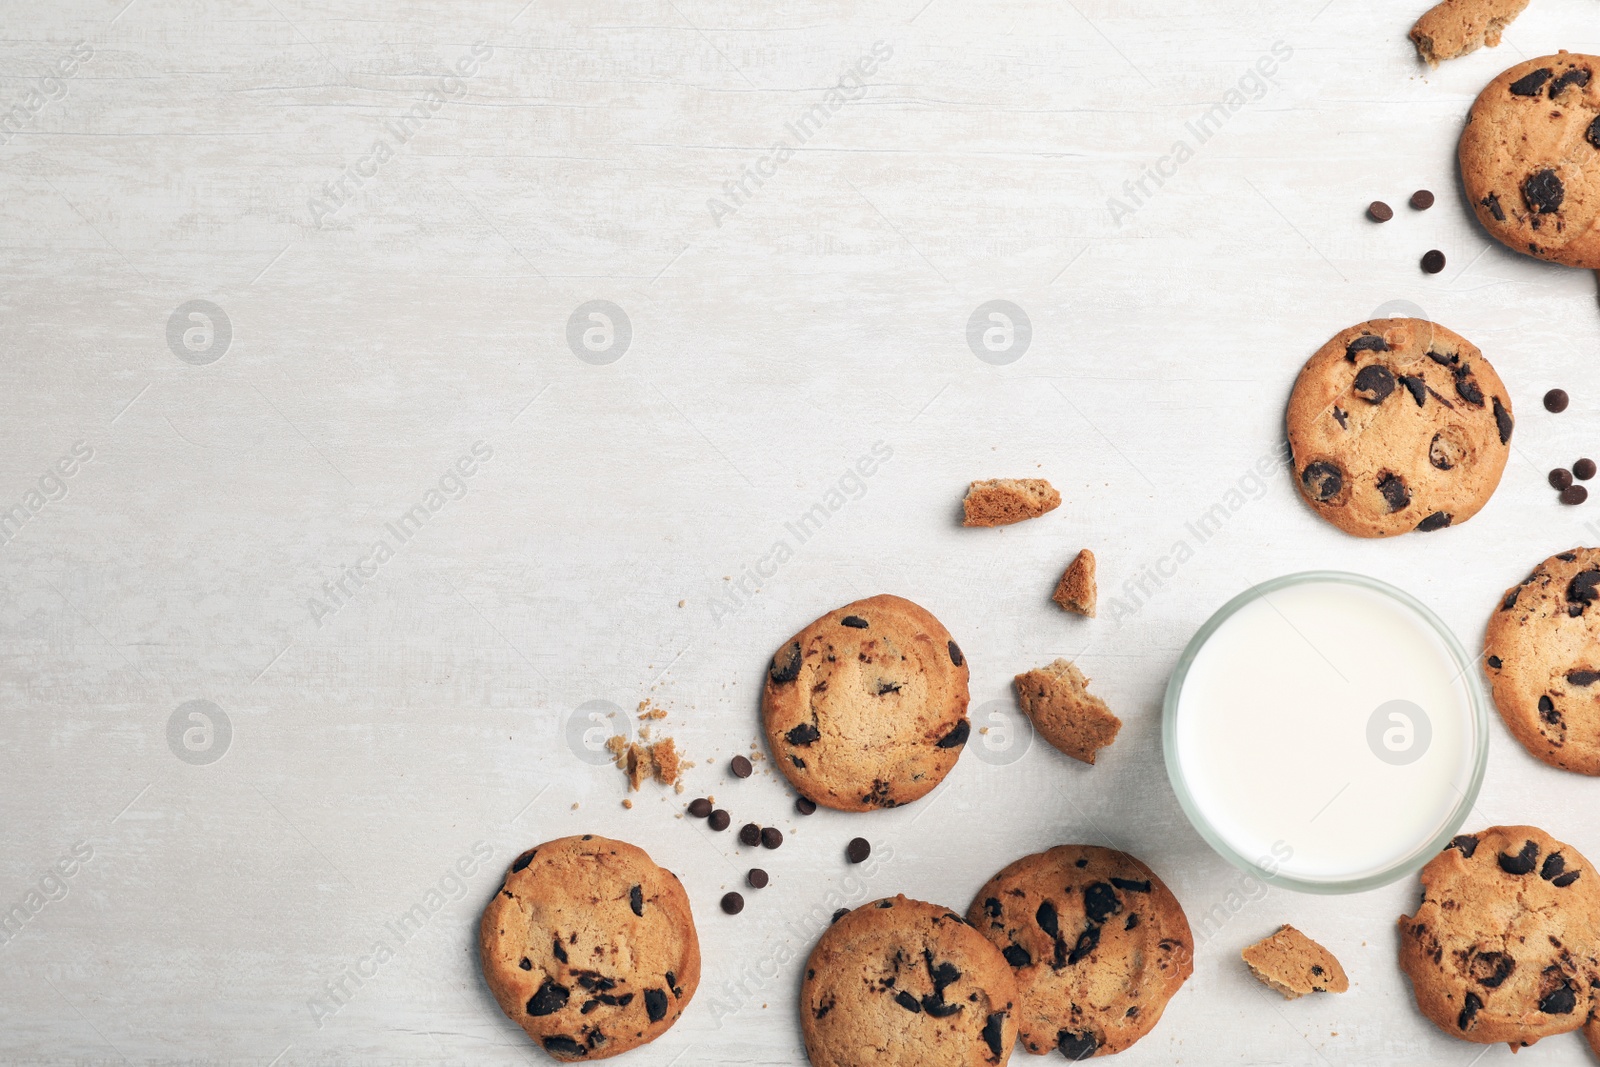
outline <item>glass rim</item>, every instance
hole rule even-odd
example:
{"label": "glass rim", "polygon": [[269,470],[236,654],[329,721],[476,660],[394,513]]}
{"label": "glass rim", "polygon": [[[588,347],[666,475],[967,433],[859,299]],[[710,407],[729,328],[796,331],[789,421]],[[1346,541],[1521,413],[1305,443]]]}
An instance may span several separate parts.
{"label": "glass rim", "polygon": [[[1478,798],[1486,769],[1489,744],[1489,726],[1485,697],[1472,675],[1477,666],[1448,625],[1416,597],[1382,580],[1351,572],[1332,570],[1313,570],[1291,573],[1252,586],[1231,598],[1211,615],[1187,643],[1169,679],[1162,707],[1162,740],[1167,776],[1185,816],[1206,843],[1225,860],[1269,884],[1299,892],[1326,895],[1356,893],[1388,885],[1419,870],[1460,831]],[[1177,752],[1176,734],[1178,705],[1186,678],[1196,658],[1214,633],[1240,610],[1271,593],[1290,586],[1320,583],[1344,584],[1365,588],[1387,597],[1414,612],[1437,635],[1458,667],[1471,716],[1473,730],[1470,780],[1439,832],[1393,863],[1373,873],[1346,879],[1311,879],[1288,876],[1241,855],[1221,835],[1202,812],[1187,786]]]}

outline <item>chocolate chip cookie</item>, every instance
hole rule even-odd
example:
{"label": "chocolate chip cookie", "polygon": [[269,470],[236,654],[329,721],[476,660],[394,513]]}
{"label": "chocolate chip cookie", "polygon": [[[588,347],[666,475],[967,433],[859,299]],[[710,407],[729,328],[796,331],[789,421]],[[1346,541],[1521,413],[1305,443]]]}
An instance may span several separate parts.
{"label": "chocolate chip cookie", "polygon": [[936,905],[898,896],[869,903],[842,916],[824,933],[810,954],[801,987],[800,1008],[805,1047],[812,1067],[989,1067],[1007,1062],[1017,1037],[1015,978],[996,949],[956,913]]}
{"label": "chocolate chip cookie", "polygon": [[1361,537],[1385,537],[1412,531],[1433,531],[1468,520],[1484,505],[1496,489],[1508,457],[1514,422],[1509,395],[1493,368],[1474,345],[1444,327],[1418,319],[1396,318],[1364,322],[1339,333],[1309,359],[1297,379],[1287,410],[1287,430],[1299,491],[1317,514],[1344,531]]}
{"label": "chocolate chip cookie", "polygon": [[1496,705],[1508,729],[1533,756],[1552,766],[1589,775],[1600,775],[1600,604],[1600,549],[1579,548],[1545,559],[1526,579],[1503,594],[1490,620],[1486,634],[1484,666]]}
{"label": "chocolate chip cookie", "polygon": [[837,810],[860,811],[891,807],[917,800],[933,789],[955,764],[970,734],[968,668],[960,648],[933,615],[913,602],[892,595],[879,595],[843,606],[814,621],[779,649],[769,665],[763,696],[764,726],[775,762],[803,797]]}
{"label": "chocolate chip cookie", "polygon": [[1529,0],[1443,0],[1420,17],[1409,33],[1421,59],[1436,67],[1439,62],[1467,55],[1483,46],[1498,47],[1504,28],[1526,8]]}
{"label": "chocolate chip cookie", "polygon": [[1124,1051],[1156,1026],[1169,999],[1193,972],[1194,943],[1181,904],[1148,867],[1124,853],[1096,846],[1065,845],[1019,859],[995,875],[978,893],[969,910],[968,920],[998,947],[1016,975],[1019,992],[1019,1037],[1023,1047],[1039,1055],[1056,1048],[1071,1061]]}
{"label": "chocolate chip cookie", "polygon": [[1343,993],[1349,989],[1348,979],[1341,965],[1331,952],[1292,926],[1285,924],[1272,935],[1248,947],[1241,952],[1241,957],[1256,978],[1287,999],[1295,999],[1313,992]]}
{"label": "chocolate chip cookie", "polygon": [[518,856],[483,913],[479,933],[481,963],[488,986],[505,1013],[556,1059],[565,1061],[606,1059],[652,1041],[673,1025],[694,994],[700,977],[700,950],[687,896],[676,875],[655,865],[643,850],[623,842],[587,835],[549,841]]}
{"label": "chocolate chip cookie", "polygon": [[1014,683],[1019,705],[1041,735],[1054,747],[1068,756],[1093,765],[1099,750],[1114,743],[1122,723],[1102,699],[1087,691],[1088,680],[1069,660],[1057,659],[1047,666],[1016,675]]}
{"label": "chocolate chip cookie", "polygon": [[1519,252],[1570,266],[1600,269],[1600,104],[1600,58],[1563,52],[1517,64],[1496,77],[1481,93],[1471,109],[1459,146],[1458,156],[1465,191],[1481,224],[1500,242]]}
{"label": "chocolate chip cookie", "polygon": [[1479,1044],[1508,1043],[1514,1050],[1548,1036],[1578,1029],[1589,1018],[1600,977],[1600,879],[1578,851],[1529,826],[1508,826],[1459,836],[1421,871],[1422,901],[1414,915],[1400,917],[1400,965],[1410,979],[1420,1011],[1446,1033]]}

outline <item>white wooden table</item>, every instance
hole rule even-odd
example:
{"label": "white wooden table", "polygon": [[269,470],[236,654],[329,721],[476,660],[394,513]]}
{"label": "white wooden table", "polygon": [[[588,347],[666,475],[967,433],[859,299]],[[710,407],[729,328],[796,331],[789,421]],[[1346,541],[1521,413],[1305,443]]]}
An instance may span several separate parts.
{"label": "white wooden table", "polygon": [[[531,3],[13,1],[4,5],[0,105],[18,107],[0,145],[0,509],[19,506],[0,552],[0,907],[24,906],[0,950],[0,1060],[6,1063],[467,1064],[544,1062],[494,1006],[475,968],[475,919],[512,856],[547,837],[590,831],[634,840],[685,878],[698,914],[706,977],[679,1026],[628,1063],[802,1064],[795,1007],[800,962],[832,908],[899,891],[959,907],[1004,862],[1059,841],[1113,842],[1153,864],[1207,932],[1193,978],[1125,1063],[1462,1064],[1481,1054],[1421,1020],[1395,963],[1394,920],[1415,901],[1414,882],[1344,899],[1268,892],[1211,854],[1176,807],[1159,754],[1159,698],[1180,648],[1212,610],[1255,581],[1311,566],[1360,570],[1411,590],[1475,646],[1495,596],[1548,554],[1600,537],[1600,509],[1558,507],[1543,472],[1600,450],[1600,319],[1593,276],[1520,259],[1489,243],[1459,200],[1452,159],[1460,121],[1478,88],[1509,63],[1555,50],[1600,51],[1593,0],[1537,0],[1497,48],[1427,72],[1403,36],[1422,5],[1109,0]],[[1513,462],[1492,505],[1465,527],[1383,543],[1349,539],[1309,514],[1285,475],[1246,480],[1275,445],[1295,370],[1326,337],[1400,299],[1478,342],[1508,383],[1520,417]],[[799,818],[770,770],[735,784],[725,764],[759,737],[756,705],[764,662],[783,638],[828,607],[882,590],[913,597],[943,618],[970,657],[979,735],[939,793],[901,811]],[[1007,733],[1010,676],[1060,655],[1075,656],[1127,725],[1094,769]],[[1600,784],[1538,765],[1497,724],[1478,822],[1535,822],[1600,858]],[[625,811],[623,779],[582,745],[594,700],[630,712],[648,697],[695,766],[683,798],[648,786]],[[1289,920],[1326,942],[1352,973],[1349,994],[1282,1003],[1245,974],[1237,949]],[[1067,499],[1048,519],[1000,531],[961,530],[954,516],[967,480],[1048,476]],[[733,839],[677,817],[685,800],[708,791],[741,821],[775,822],[788,843],[759,859],[774,881],[735,919],[715,907],[750,864]],[[1063,563],[1086,544],[1102,559],[1102,618],[1067,618],[1047,598]],[[996,299],[1021,307],[1031,328],[998,353],[968,346],[968,319]],[[1145,571],[1167,573],[1134,610],[1111,616],[1110,599]],[[1518,1062],[1588,1063],[1576,1037],[1544,1042]],[[1219,533],[1200,543],[1185,525],[1243,488]],[[843,842],[861,833],[878,848],[870,870],[843,863]],[[1552,385],[1575,397],[1560,418],[1538,407]],[[1398,209],[1381,228],[1361,216],[1375,197]],[[1421,186],[1441,194],[1425,215],[1403,204]],[[1450,258],[1437,277],[1416,267],[1430,247]],[[389,927],[416,906],[427,916],[398,939]],[[1161,564],[1187,538],[1193,558]]]}

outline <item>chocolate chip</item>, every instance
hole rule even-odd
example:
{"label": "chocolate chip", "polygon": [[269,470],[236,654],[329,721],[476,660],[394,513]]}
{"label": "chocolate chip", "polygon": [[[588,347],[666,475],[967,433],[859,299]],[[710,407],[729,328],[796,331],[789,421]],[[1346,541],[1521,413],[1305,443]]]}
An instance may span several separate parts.
{"label": "chocolate chip", "polygon": [[1390,350],[1386,341],[1382,336],[1365,334],[1354,339],[1347,345],[1346,358],[1348,362],[1355,362],[1357,353],[1368,351],[1381,352]]}
{"label": "chocolate chip", "polygon": [[650,1022],[658,1022],[666,1016],[668,1008],[668,1000],[666,992],[660,989],[645,989],[644,994],[644,1001],[648,1017]]}
{"label": "chocolate chip", "polygon": [[1419,532],[1431,532],[1448,527],[1452,521],[1452,515],[1439,510],[1422,519],[1414,529]]}
{"label": "chocolate chip", "polygon": [[1003,1030],[1006,1013],[1002,1011],[989,1014],[981,1033],[982,1038],[991,1051],[991,1055],[997,1062],[1003,1051]]}
{"label": "chocolate chip", "polygon": [[1101,927],[1097,925],[1090,925],[1081,933],[1066,962],[1070,964],[1075,964],[1093,952],[1099,943],[1101,934]]}
{"label": "chocolate chip", "polygon": [[1568,683],[1576,686],[1585,687],[1589,686],[1600,680],[1600,672],[1588,670],[1575,670],[1567,673],[1566,678]]}
{"label": "chocolate chip", "polygon": [[1139,924],[1140,921],[1138,913],[1129,913],[1124,927],[1125,931],[1135,929]]}
{"label": "chocolate chip", "polygon": [[1498,196],[1494,193],[1489,193],[1480,203],[1489,211],[1496,221],[1503,222],[1506,220],[1504,210],[1500,203]]}
{"label": "chocolate chip", "polygon": [[730,891],[723,896],[720,903],[722,910],[729,915],[735,915],[741,913],[745,903],[742,894],[735,891]]}
{"label": "chocolate chip", "polygon": [[1110,880],[1113,886],[1127,892],[1150,893],[1152,888],[1151,882],[1147,880],[1136,880],[1113,877]]}
{"label": "chocolate chip", "polygon": [[1509,88],[1512,95],[1527,97],[1536,96],[1547,82],[1554,76],[1553,72],[1550,68],[1542,67],[1536,69],[1512,83]]}
{"label": "chocolate chip", "polygon": [[568,955],[559,938],[553,941],[552,949],[554,955],[560,963],[568,963]]}
{"label": "chocolate chip", "polygon": [[1488,656],[1486,662],[1491,669],[1498,670],[1502,669],[1502,662],[1499,656]]}
{"label": "chocolate chip", "polygon": [[1552,884],[1557,887],[1565,888],[1577,881],[1582,871],[1576,870],[1572,870],[1564,873],[1552,879]]}
{"label": "chocolate chip", "polygon": [[1043,931],[1053,938],[1059,937],[1059,927],[1057,910],[1051,901],[1045,899],[1039,906],[1036,912],[1036,922]]}
{"label": "chocolate chip", "polygon": [[1552,700],[1548,695],[1541,695],[1538,702],[1538,709],[1542,720],[1550,725],[1557,725],[1562,721],[1562,717],[1556,709]]}
{"label": "chocolate chip", "polygon": [[776,849],[783,844],[783,834],[775,827],[766,827],[760,831],[760,844],[767,849]]}
{"label": "chocolate chip", "polygon": [[555,983],[552,979],[546,978],[534,995],[526,1004],[526,1013],[531,1016],[540,1017],[549,1015],[561,1009],[567,1004],[570,994],[568,989]]}
{"label": "chocolate chip", "polygon": [[1565,863],[1564,856],[1559,852],[1553,852],[1547,856],[1540,869],[1541,878],[1548,881],[1563,873],[1565,869]]}
{"label": "chocolate chip", "polygon": [[1563,468],[1556,468],[1549,472],[1547,479],[1551,487],[1559,491],[1567,489],[1573,484],[1573,476],[1571,472]]}
{"label": "chocolate chip", "polygon": [[741,843],[748,846],[754,846],[759,844],[761,840],[761,827],[754,823],[747,823],[739,830],[738,837]]}
{"label": "chocolate chip", "polygon": [[1570,1014],[1576,1006],[1576,999],[1575,992],[1569,982],[1562,984],[1539,1000],[1539,1009],[1542,1013],[1560,1015]]}
{"label": "chocolate chip", "polygon": [[1076,1062],[1093,1057],[1098,1047],[1097,1039],[1092,1032],[1076,1033],[1063,1029],[1058,1033],[1057,1048],[1068,1061]]}
{"label": "chocolate chip", "polygon": [[1600,117],[1597,117],[1588,129],[1586,137],[1590,144],[1600,150]]}
{"label": "chocolate chip", "polygon": [[750,887],[757,889],[765,888],[769,883],[769,876],[767,872],[762,869],[756,868],[751,868],[747,874],[747,882]]}
{"label": "chocolate chip", "polygon": [[1478,983],[1486,988],[1497,988],[1512,974],[1516,966],[1516,962],[1510,955],[1500,952],[1483,952],[1476,955],[1471,959],[1470,969],[1473,977]]}
{"label": "chocolate chip", "polygon": [[1443,252],[1436,249],[1426,252],[1421,260],[1421,266],[1424,272],[1430,274],[1438,274],[1443,270],[1446,264],[1446,258]]}
{"label": "chocolate chip", "polygon": [[1391,220],[1394,214],[1393,209],[1383,201],[1372,201],[1367,210],[1367,215],[1374,222],[1383,223]]}
{"label": "chocolate chip", "polygon": [[1435,202],[1435,196],[1431,191],[1423,189],[1415,191],[1409,201],[1411,208],[1420,211],[1424,211],[1432,207]]}
{"label": "chocolate chip", "polygon": [[1580,572],[1570,580],[1566,593],[1567,601],[1588,605],[1600,596],[1600,569],[1591,569]]}
{"label": "chocolate chip", "polygon": [[1596,462],[1592,459],[1584,458],[1575,462],[1572,467],[1572,473],[1576,479],[1586,481],[1594,477],[1597,470]]}
{"label": "chocolate chip", "polygon": [[801,645],[796,641],[787,646],[774,655],[769,670],[769,678],[772,683],[781,685],[792,682],[796,679],[803,661]]}
{"label": "chocolate chip", "polygon": [[806,763],[799,757],[791,754],[789,758],[794,766],[799,769],[806,769]]}
{"label": "chocolate chip", "polygon": [[1384,499],[1390,513],[1398,512],[1409,505],[1411,498],[1409,490],[1402,479],[1394,473],[1385,473],[1378,479],[1377,488],[1380,494]]}
{"label": "chocolate chip", "polygon": [[934,1018],[944,1018],[956,1014],[962,1007],[958,1004],[952,1004],[946,1003],[940,998],[929,996],[924,996],[921,1003],[922,1009]]}
{"label": "chocolate chip", "polygon": [[1456,443],[1444,437],[1442,433],[1434,435],[1429,448],[1429,461],[1436,469],[1448,471],[1454,468],[1460,461],[1463,455],[1463,450]]}
{"label": "chocolate chip", "polygon": [[817,810],[817,803],[803,796],[796,798],[795,805],[796,811],[801,815],[809,815],[814,814]]}
{"label": "chocolate chip", "polygon": [[629,894],[630,907],[635,915],[642,917],[643,913],[643,901],[642,886],[638,885],[631,886]]}
{"label": "chocolate chip", "polygon": [[742,755],[734,755],[730,761],[730,770],[735,777],[742,779],[749,778],[753,772],[753,767],[750,760]]}
{"label": "chocolate chip", "polygon": [[542,1038],[542,1045],[549,1052],[565,1055],[576,1056],[583,1056],[587,1054],[586,1048],[571,1037],[558,1035]]}
{"label": "chocolate chip", "polygon": [[1010,966],[1017,968],[1029,966],[1032,962],[1031,954],[1022,946],[1014,943],[1005,948],[1002,953]]}
{"label": "chocolate chip", "polygon": [[943,749],[957,748],[963,746],[969,738],[970,732],[970,720],[962,719],[942,738],[936,743],[936,747]]}
{"label": "chocolate chip", "polygon": [[688,812],[692,817],[699,818],[704,818],[708,816],[712,813],[713,807],[710,800],[706,798],[697,798],[688,805]]}
{"label": "chocolate chip", "polygon": [[888,681],[880,679],[877,684],[877,695],[882,696],[892,692],[899,692],[902,686],[902,683]]}
{"label": "chocolate chip", "polygon": [[1348,429],[1348,415],[1343,409],[1336,405],[1334,405],[1331,410],[1334,418],[1340,424],[1341,428]]}
{"label": "chocolate chip", "polygon": [[1399,383],[1407,389],[1418,407],[1424,407],[1427,393],[1426,383],[1422,377],[1401,375],[1398,378]]}
{"label": "chocolate chip", "polygon": [[527,868],[535,856],[537,850],[528,850],[519,856],[512,865],[511,870],[514,872],[520,872]]}
{"label": "chocolate chip", "polygon": [[1568,393],[1561,389],[1551,389],[1544,395],[1543,402],[1546,410],[1552,413],[1560,413],[1566,410],[1570,401]]}
{"label": "chocolate chip", "polygon": [[836,923],[842,918],[850,913],[850,908],[841,907],[834,912],[829,923]]}
{"label": "chocolate chip", "polygon": [[532,971],[532,964],[530,960],[525,957],[519,960],[519,967],[525,971]]}
{"label": "chocolate chip", "polygon": [[1450,842],[1449,847],[1456,848],[1465,858],[1471,858],[1474,854],[1479,843],[1479,839],[1471,835],[1459,835]]}
{"label": "chocolate chip", "polygon": [[1499,397],[1493,397],[1492,402],[1492,407],[1501,444],[1508,444],[1511,438],[1514,427],[1513,419],[1510,413],[1504,406]]}
{"label": "chocolate chip", "polygon": [[1454,368],[1458,366],[1460,362],[1460,357],[1456,354],[1444,354],[1430,349],[1427,354],[1429,359],[1442,366],[1449,368]]}
{"label": "chocolate chip", "polygon": [[1559,498],[1561,503],[1569,505],[1578,505],[1586,502],[1588,491],[1584,486],[1575,484],[1568,487],[1561,492]]}
{"label": "chocolate chip", "polygon": [[708,825],[714,831],[720,832],[727,829],[731,822],[731,816],[723,809],[714,809],[708,817]]}
{"label": "chocolate chip", "polygon": [[869,627],[868,621],[858,616],[851,615],[843,617],[840,621],[842,625],[850,628],[865,629]]}
{"label": "chocolate chip", "polygon": [[1470,1027],[1476,1015],[1483,1005],[1482,999],[1476,993],[1468,992],[1464,997],[1462,1009],[1459,1014],[1457,1020],[1458,1029],[1465,1030]]}
{"label": "chocolate chip", "polygon": [[1572,68],[1562,74],[1551,83],[1548,93],[1549,98],[1553,100],[1569,85],[1584,87],[1588,85],[1591,77],[1590,71],[1583,68]]}
{"label": "chocolate chip", "polygon": [[785,736],[789,743],[795,745],[809,745],[820,739],[820,731],[816,726],[810,723],[803,723],[791,729]]}
{"label": "chocolate chip", "polygon": [[1003,912],[1003,908],[999,899],[995,897],[987,897],[984,902],[984,910],[986,915],[990,918],[1000,918]]}
{"label": "chocolate chip", "polygon": [[1083,895],[1085,914],[1090,922],[1098,924],[1103,923],[1107,917],[1122,911],[1122,905],[1111,886],[1101,882],[1094,882],[1085,888]]}
{"label": "chocolate chip", "polygon": [[871,845],[866,839],[857,837],[851,840],[847,845],[846,856],[850,863],[859,864],[868,858],[871,852]]}
{"label": "chocolate chip", "polygon": [[1529,209],[1540,214],[1552,214],[1559,211],[1564,201],[1564,185],[1554,170],[1547,168],[1529,176],[1522,184],[1522,193]]}
{"label": "chocolate chip", "polygon": [[896,994],[894,998],[895,1002],[905,1009],[915,1014],[920,1014],[922,1009],[921,1005],[915,996],[906,991],[902,990]]}
{"label": "chocolate chip", "polygon": [[963,665],[964,659],[962,652],[956,643],[951,639],[947,644],[948,653],[953,664],[958,667]]}
{"label": "chocolate chip", "polygon": [[1343,471],[1331,461],[1317,461],[1308,465],[1302,473],[1302,482],[1313,499],[1319,502],[1326,503],[1336,499],[1343,491]]}
{"label": "chocolate chip", "polygon": [[1483,393],[1471,376],[1470,370],[1463,364],[1454,369],[1456,393],[1461,399],[1472,405],[1481,407],[1483,403]]}
{"label": "chocolate chip", "polygon": [[1529,840],[1515,856],[1504,853],[1500,854],[1498,858],[1499,865],[1506,873],[1514,875],[1525,875],[1534,870],[1539,856],[1539,849],[1536,843]]}
{"label": "chocolate chip", "polygon": [[1373,404],[1382,403],[1395,390],[1396,380],[1394,375],[1388,368],[1374,364],[1362,368],[1354,377],[1353,390],[1356,395]]}

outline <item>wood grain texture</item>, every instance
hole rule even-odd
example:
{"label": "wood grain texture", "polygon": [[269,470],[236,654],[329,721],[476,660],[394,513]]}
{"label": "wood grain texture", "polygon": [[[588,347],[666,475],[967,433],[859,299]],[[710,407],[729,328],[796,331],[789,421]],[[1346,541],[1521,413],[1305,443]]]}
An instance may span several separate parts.
{"label": "wood grain texture", "polygon": [[[1599,513],[1556,507],[1543,472],[1600,449],[1600,324],[1590,275],[1517,258],[1483,236],[1458,196],[1452,161],[1461,118],[1482,84],[1521,56],[1600,49],[1589,0],[1539,0],[1490,48],[1427,72],[1404,35],[1416,14],[1349,2],[870,1],[381,4],[368,0],[68,0],[8,7],[0,42],[0,106],[23,109],[0,143],[0,506],[28,509],[0,549],[0,907],[40,900],[0,949],[0,1060],[10,1063],[490,1064],[542,1061],[493,1004],[475,969],[475,922],[505,863],[536,841],[589,830],[634,841],[684,878],[702,931],[706,975],[690,1010],[637,1064],[801,1064],[796,971],[833,908],[899,892],[964,910],[977,886],[1017,856],[1066,841],[1123,846],[1155,868],[1187,907],[1200,943],[1195,976],[1123,1064],[1467,1062],[1473,1054],[1418,1017],[1395,961],[1393,920],[1415,902],[1409,883],[1342,900],[1264,892],[1210,852],[1179,811],[1160,761],[1159,698],[1180,649],[1211,611],[1253,582],[1313,566],[1365,571],[1417,594],[1474,646],[1497,593],[1551,553],[1600,538]],[[1522,419],[1502,489],[1473,522],[1431,537],[1360,543],[1317,521],[1271,461],[1294,372],[1325,339],[1400,299],[1479,344],[1511,389]],[[830,607],[883,591],[915,598],[955,633],[973,670],[974,739],[942,789],[901,811],[797,818],[779,776],[732,781],[726,761],[758,740],[761,673],[777,642]],[[1061,656],[1076,660],[1126,726],[1091,769],[1036,743],[1006,751],[1010,677]],[[1592,783],[1536,764],[1497,725],[1477,823],[1534,823],[1594,854],[1600,843]],[[575,755],[596,700],[628,717],[648,697],[695,766],[684,798],[647,789],[624,811],[621,774]],[[1236,953],[1287,921],[1329,946],[1351,974],[1349,994],[1275,1005]],[[1003,530],[961,530],[959,496],[974,478],[1049,477],[1066,502],[1046,518]],[[759,858],[774,880],[731,919],[715,903],[753,865],[747,849],[676,814],[706,792],[742,821],[778,825],[787,843]],[[1000,299],[1026,311],[1032,340],[1013,362],[980,361],[966,340],[974,309]],[[1100,557],[1100,618],[1067,619],[1048,599],[1062,565],[1084,546]],[[622,308],[632,335],[620,359],[568,346],[569,317],[594,299]],[[1400,205],[1423,186],[1439,205],[1376,227],[1362,217],[1373,198]],[[231,332],[225,352],[206,348],[206,322],[173,314],[195,299],[219,306]],[[231,729],[220,760],[218,723],[174,715],[193,700],[212,701]],[[1588,1063],[1577,1038],[1540,1045],[1541,1063]],[[874,865],[847,866],[841,851],[858,834],[874,841]],[[1186,524],[1237,498],[1203,542]],[[1537,408],[1552,385],[1575,398],[1560,418]],[[1451,264],[1430,278],[1415,263],[1433,247]]]}

